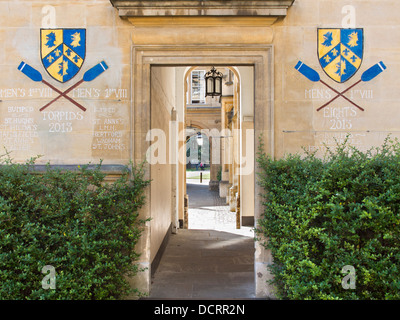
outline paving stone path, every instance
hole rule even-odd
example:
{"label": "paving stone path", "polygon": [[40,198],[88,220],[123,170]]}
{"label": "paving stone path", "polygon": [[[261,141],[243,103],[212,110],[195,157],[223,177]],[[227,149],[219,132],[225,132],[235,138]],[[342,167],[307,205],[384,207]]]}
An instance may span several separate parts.
{"label": "paving stone path", "polygon": [[234,212],[229,212],[229,207],[225,205],[225,200],[220,198],[217,192],[209,191],[207,180],[201,184],[192,181],[186,185],[189,196],[189,229],[180,229],[177,234],[172,235],[152,281],[150,299],[254,299],[254,243],[252,230],[248,228],[236,229],[236,220]]}

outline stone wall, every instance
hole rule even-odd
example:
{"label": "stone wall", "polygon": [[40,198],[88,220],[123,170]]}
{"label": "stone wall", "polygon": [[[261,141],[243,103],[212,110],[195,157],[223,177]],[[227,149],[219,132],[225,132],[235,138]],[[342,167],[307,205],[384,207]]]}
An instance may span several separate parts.
{"label": "stone wall", "polygon": [[[131,93],[130,29],[127,23],[120,19],[109,1],[92,1],[1,1],[0,6],[0,96],[0,144],[12,153],[12,157],[17,161],[22,161],[32,156],[43,155],[38,162],[45,163],[49,161],[54,164],[71,164],[103,161],[112,164],[126,164],[130,158],[131,140],[130,133],[131,125],[130,121]],[[55,60],[56,56],[48,57],[54,64],[47,70],[42,63],[41,53],[46,54],[46,49],[53,51],[59,43],[53,43],[53,48],[46,46],[46,35],[41,40],[41,28],[58,28],[85,29],[86,35],[80,34],[75,50],[81,50],[83,63],[80,68],[70,65],[59,72],[60,60]],[[69,100],[63,96],[42,110],[41,109],[59,95],[58,90],[62,93],[83,78],[85,72],[103,61],[109,68],[91,81],[84,81],[68,93]],[[56,76],[60,72],[70,76],[76,73],[69,81],[61,82],[50,76],[51,68]],[[31,80],[28,70],[29,65],[40,75],[45,82]],[[28,65],[21,72],[17,69],[22,61]]]}
{"label": "stone wall", "polygon": [[[153,261],[168,231],[171,223],[172,189],[173,189],[172,176],[172,165],[168,162],[170,141],[169,135],[171,119],[171,113],[175,106],[175,76],[173,68],[152,68],[151,79],[152,79],[151,96],[152,101],[151,110],[151,127],[162,131],[163,135],[158,135],[157,132],[148,136],[155,144],[151,144],[158,150],[150,151],[149,161],[157,160],[151,166],[151,193],[150,197],[152,214],[151,216],[150,251],[150,262]],[[166,156],[163,160],[164,155]]]}
{"label": "stone wall", "polygon": [[[400,125],[397,115],[399,93],[396,72],[400,67],[399,2],[395,0],[301,0],[249,1],[181,1],[186,10],[175,8],[177,1],[168,1],[170,8],[160,12],[160,8],[139,11],[132,7],[141,1],[105,0],[34,0],[16,1],[0,1],[0,146],[5,148],[17,162],[40,154],[39,163],[73,165],[103,160],[106,165],[125,165],[132,159],[137,162],[144,159],[150,143],[145,137],[152,125],[165,127],[173,104],[182,103],[183,96],[162,96],[161,91],[174,91],[173,84],[183,84],[183,70],[188,66],[218,64],[228,66],[244,66],[254,78],[254,86],[243,85],[242,89],[253,92],[254,114],[247,114],[244,128],[255,128],[254,149],[258,149],[258,134],[263,134],[267,152],[278,158],[289,152],[318,151],[321,157],[326,148],[348,136],[351,143],[363,149],[380,144],[387,135],[399,137]],[[171,195],[178,194],[177,204],[182,218],[183,189],[174,190],[170,179],[183,174],[181,167],[176,171],[163,168],[161,176],[154,175],[159,168],[147,166],[147,172],[161,181],[145,194],[151,202],[142,209],[143,218],[154,217],[154,208],[168,207],[167,214],[147,225],[145,234],[139,245],[143,253],[141,262],[146,268],[151,263],[172,221],[169,209],[174,210]],[[325,48],[340,28],[362,29],[363,34],[342,39],[346,49],[363,48],[358,64],[348,81],[336,81],[335,64],[324,71],[317,52],[323,49],[322,43],[327,40]],[[85,46],[81,59],[62,64],[55,50],[50,58],[40,54],[58,46],[53,45],[48,29],[41,37],[41,29],[65,28],[71,31],[65,40],[76,53]],[[273,259],[258,243],[255,257],[257,296],[271,296],[274,292],[264,284],[270,276],[266,267]],[[150,65],[157,64],[180,68],[179,77],[171,78],[160,70],[152,75],[161,81],[158,89],[151,97]],[[253,183],[254,191],[247,189],[246,199],[254,197],[255,219],[262,213],[258,186]],[[169,107],[155,113],[151,123],[150,102],[157,99],[162,106],[166,102]],[[382,61],[387,68],[376,73],[372,80],[365,77],[366,71]],[[312,81],[305,76],[304,67],[309,66],[321,81]],[[143,273],[140,286],[149,291],[150,278],[148,273]],[[336,68],[342,77],[350,71],[350,56],[347,60],[349,68]],[[179,131],[183,130],[184,115],[177,113]],[[156,195],[170,186],[164,198],[158,201]],[[95,79],[83,76],[94,67]],[[76,84],[66,97],[57,97]],[[210,5],[209,10],[196,8],[206,3]],[[329,64],[333,56],[325,57],[325,64]],[[342,97],[337,95],[354,85]],[[321,36],[328,39],[317,39],[319,27]],[[61,54],[70,55],[61,46]],[[42,58],[48,59],[44,66]]]}
{"label": "stone wall", "polygon": [[[400,43],[398,36],[400,21],[396,13],[399,3],[395,1],[341,1],[296,0],[288,12],[287,17],[274,24],[275,70],[275,144],[276,156],[280,157],[289,152],[302,152],[301,146],[311,151],[317,151],[322,156],[328,146],[333,146],[336,139],[341,142],[349,133],[349,142],[362,149],[381,144],[386,136],[391,133],[394,138],[399,136],[400,123],[397,119],[399,86],[396,74],[400,67],[399,61]],[[362,28],[364,33],[363,56],[362,62],[357,72],[347,82],[337,83],[325,73],[319,62],[317,43],[317,28]],[[340,97],[330,103],[329,102],[338,95],[334,91],[342,92],[361,79],[364,72],[382,60],[387,69],[370,81],[362,81],[344,94],[350,100]],[[294,68],[299,60],[314,69],[325,83],[311,81]],[[318,108],[328,103],[325,107],[317,112]]]}

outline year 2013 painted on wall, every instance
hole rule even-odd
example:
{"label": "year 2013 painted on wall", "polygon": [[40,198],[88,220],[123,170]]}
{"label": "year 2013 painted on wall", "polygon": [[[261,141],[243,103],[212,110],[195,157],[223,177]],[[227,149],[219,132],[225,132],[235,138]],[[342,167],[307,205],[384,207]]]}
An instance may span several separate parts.
{"label": "year 2013 painted on wall", "polygon": [[[37,59],[30,55],[29,48],[24,49],[20,45],[21,55],[26,56],[15,68],[14,84],[19,83],[18,87],[0,88],[0,101],[3,105],[0,111],[0,144],[20,162],[31,156],[44,155],[43,161],[62,162],[67,158],[71,163],[75,161],[90,161],[94,159],[125,159],[129,139],[127,113],[128,89],[110,86],[111,80],[104,76],[110,67],[103,59],[88,66],[87,51],[88,53],[87,39],[96,35],[83,28],[62,28],[49,26],[39,29],[37,40],[40,46]],[[75,78],[76,82],[69,85]]]}

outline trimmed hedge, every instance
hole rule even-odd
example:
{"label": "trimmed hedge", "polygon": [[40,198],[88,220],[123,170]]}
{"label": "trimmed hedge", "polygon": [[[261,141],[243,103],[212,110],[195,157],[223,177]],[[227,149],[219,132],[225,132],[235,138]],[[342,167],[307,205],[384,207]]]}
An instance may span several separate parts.
{"label": "trimmed hedge", "polygon": [[[269,269],[275,278],[270,282],[275,285],[278,298],[285,299],[400,299],[400,144],[387,139],[381,147],[362,152],[348,145],[346,140],[343,144],[338,144],[335,151],[328,149],[325,159],[320,159],[309,153],[303,158],[299,155],[290,155],[280,160],[273,160],[264,154],[261,147],[258,154],[258,163],[261,169],[259,182],[264,190],[264,215],[258,222],[257,234],[265,236],[264,246],[272,251],[274,262]],[[355,269],[355,288],[349,287],[351,275],[346,270],[345,265]]]}
{"label": "trimmed hedge", "polygon": [[[130,288],[125,276],[137,274],[140,270],[134,262],[139,256],[134,247],[140,238],[144,221],[138,219],[138,210],[144,203],[144,189],[150,182],[143,179],[141,167],[131,167],[131,177],[128,170],[116,183],[105,183],[105,175],[101,170],[101,164],[92,169],[87,166],[80,167],[77,171],[63,171],[47,167],[46,171],[40,174],[34,172],[34,158],[25,164],[14,164],[7,158],[0,169],[0,299],[66,299],[70,300],[97,299],[118,299],[138,290]],[[46,287],[49,273],[43,270],[43,266],[52,266],[55,270],[55,289]]]}

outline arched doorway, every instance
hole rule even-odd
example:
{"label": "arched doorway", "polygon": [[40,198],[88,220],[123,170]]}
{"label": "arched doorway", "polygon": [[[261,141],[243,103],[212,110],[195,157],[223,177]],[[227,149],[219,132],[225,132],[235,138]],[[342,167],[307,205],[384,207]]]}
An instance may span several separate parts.
{"label": "arched doorway", "polygon": [[[236,223],[234,228],[240,229],[242,224],[240,198],[240,163],[242,139],[241,125],[242,121],[241,114],[241,97],[240,76],[237,68],[230,66],[195,66],[187,69],[184,78],[185,112],[184,112],[186,132],[187,161],[186,170],[186,184],[190,183],[192,195],[196,195],[196,189],[203,188],[195,183],[197,178],[203,183],[207,183],[209,190],[215,192],[215,197],[220,198],[218,202],[226,204],[229,208],[226,215],[234,211]],[[206,96],[205,74],[214,67],[222,76],[221,96]],[[207,179],[203,179],[203,174],[192,173],[193,168],[198,169],[202,170],[207,169],[204,174]],[[204,145],[199,146],[195,137],[203,137]],[[187,203],[190,211],[191,198],[188,196]],[[247,208],[252,211],[253,203],[247,204]],[[184,226],[191,225],[184,218]],[[215,221],[210,222],[210,226],[215,225]],[[190,214],[183,217],[190,217]]]}

